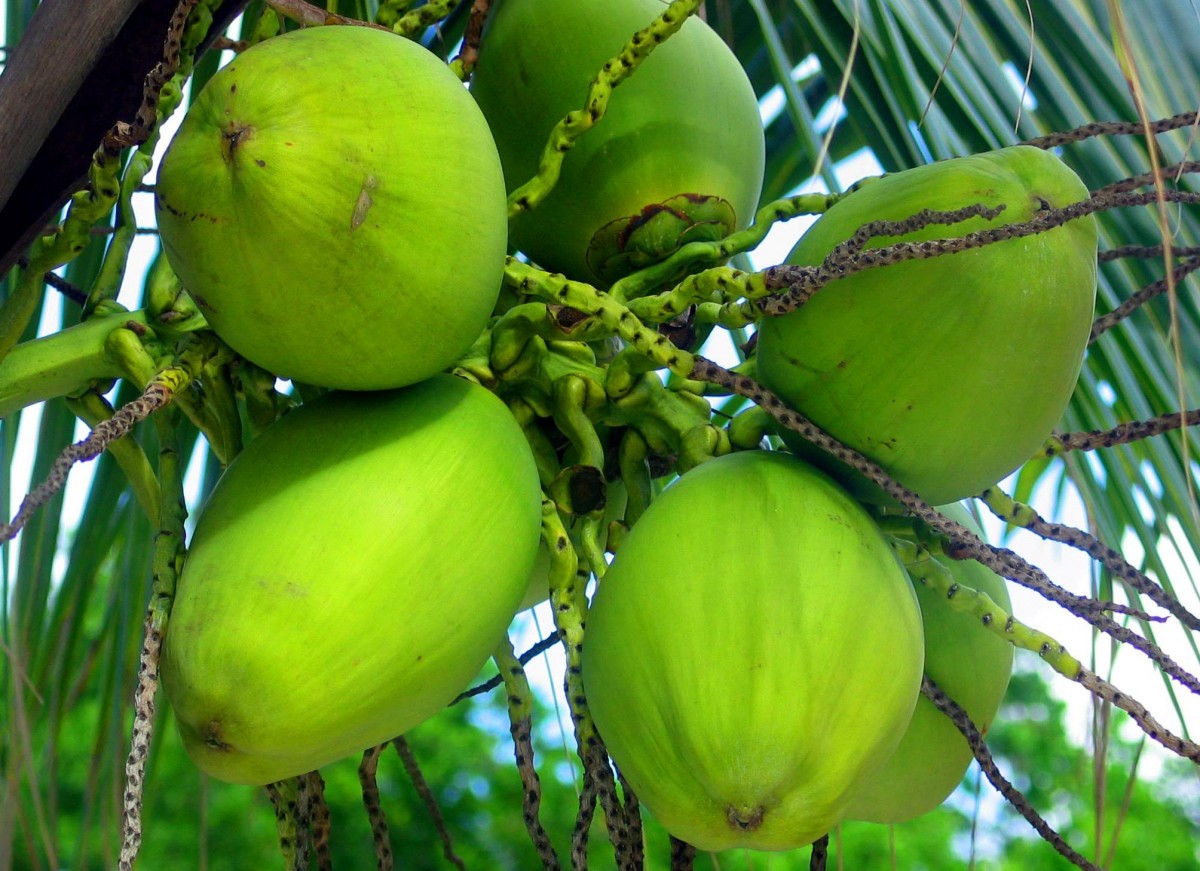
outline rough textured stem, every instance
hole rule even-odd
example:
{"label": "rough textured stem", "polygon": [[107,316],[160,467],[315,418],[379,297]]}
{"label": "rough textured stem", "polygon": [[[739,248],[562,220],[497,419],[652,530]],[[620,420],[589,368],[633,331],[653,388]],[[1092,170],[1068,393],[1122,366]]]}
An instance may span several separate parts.
{"label": "rough textured stem", "polygon": [[810,871],[825,871],[827,863],[829,839],[829,835],[825,834],[819,838],[813,843],[810,858]]}
{"label": "rough textured stem", "polygon": [[703,302],[713,302],[721,304],[738,299],[756,299],[767,295],[770,291],[762,274],[742,271],[729,267],[715,267],[686,278],[671,290],[654,296],[642,297],[628,303],[629,309],[643,322],[662,323],[670,320],[686,310],[689,306]]}
{"label": "rough textured stem", "polygon": [[671,865],[671,871],[693,871],[697,848],[671,835],[670,839],[671,851],[670,857]]}
{"label": "rough textured stem", "polygon": [[307,822],[301,812],[301,788],[299,778],[295,777],[265,786],[274,807],[275,811],[280,849],[284,859],[287,871],[308,871],[308,857]]}
{"label": "rough textured stem", "polygon": [[[818,266],[776,266],[763,271],[767,284],[779,293],[759,302],[742,304],[750,309],[744,313],[749,319],[756,309],[769,316],[781,315],[800,308],[822,287],[831,281],[854,273],[907,261],[951,255],[1007,240],[1038,234],[1093,213],[1110,209],[1157,204],[1159,192],[1112,192],[1060,208],[1041,211],[1029,221],[1011,223],[970,233],[961,237],[913,242],[900,242],[885,246],[863,250],[854,245],[840,245]],[[953,212],[924,212],[902,222],[881,222],[873,226],[877,232],[888,224],[893,231],[906,232],[924,223],[954,223],[972,213],[985,214],[981,207],[975,206]],[[1200,192],[1168,190],[1160,193],[1167,202],[1200,203]]]}
{"label": "rough textured stem", "polygon": [[122,179],[117,208],[119,222],[110,239],[101,268],[93,284],[83,308],[83,319],[89,319],[101,304],[115,302],[124,280],[128,259],[137,230],[132,197],[153,165],[153,154],[140,149],[131,156]]}
{"label": "rough textured stem", "polygon": [[1036,811],[1022,794],[1003,776],[991,755],[979,731],[971,721],[967,713],[948,696],[926,675],[922,683],[922,693],[944,714],[949,717],[967,741],[984,774],[998,791],[1026,818],[1037,832],[1061,854],[1077,866],[1092,871],[1100,871],[1097,867],[1070,847],[1062,838]]}
{"label": "rough textured stem", "polygon": [[303,776],[306,792],[308,796],[310,809],[311,846],[319,871],[332,871],[332,857],[330,847],[331,819],[330,810],[324,795],[325,782],[316,770]]}
{"label": "rough textured stem", "polygon": [[397,33],[406,37],[413,38],[429,27],[440,21],[449,15],[461,0],[429,0],[429,1],[405,13],[392,28]]}
{"label": "rough textured stem", "polygon": [[591,82],[584,109],[571,111],[552,130],[540,161],[537,175],[509,195],[509,217],[532,209],[549,195],[558,181],[564,156],[573,146],[576,140],[599,122],[605,113],[613,90],[632,73],[655,48],[682,27],[688,16],[702,5],[702,0],[674,0],[650,25],[634,34],[630,41],[617,56],[609,60]]}
{"label": "rough textured stem", "polygon": [[[130,435],[109,443],[107,449],[123,471],[134,494],[150,522],[156,522],[160,515],[160,486],[156,475],[140,443]],[[101,395],[89,392],[76,399],[68,399],[67,404],[73,413],[93,428],[103,420],[113,417],[113,409]]]}
{"label": "rough textured stem", "polygon": [[477,62],[482,32],[491,6],[491,0],[473,0],[464,34],[462,47],[458,55],[451,63],[451,69],[464,81],[470,77]]}
{"label": "rough textured stem", "polygon": [[1090,671],[1061,644],[1047,634],[1029,627],[1012,617],[986,594],[956,582],[948,570],[934,560],[928,551],[909,542],[892,541],[911,576],[935,590],[953,609],[972,615],[987,629],[1015,646],[1034,652],[1057,672],[1068,679],[1081,684],[1096,696],[1127,712],[1139,727],[1151,738],[1178,755],[1200,763],[1200,745],[1175,735],[1161,725],[1141,703]]}
{"label": "rough textured stem", "polygon": [[1021,143],[1044,149],[1052,148],[1090,138],[1102,136],[1127,135],[1145,136],[1147,132],[1155,134],[1176,130],[1197,125],[1200,112],[1190,111],[1152,122],[1148,127],[1140,122],[1096,122],[1085,124],[1068,131],[1052,133],[1045,136],[1029,139]]}
{"label": "rough textured stem", "polygon": [[[528,664],[532,659],[558,644],[560,640],[557,634],[542,639],[518,657],[518,662],[522,665]],[[497,675],[481,684],[459,694],[450,704],[457,704],[466,699],[490,691],[503,683],[501,675]]]}
{"label": "rough textured stem", "polygon": [[1200,619],[1187,610],[1176,598],[1142,572],[1126,561],[1122,555],[1085,531],[1062,524],[1048,522],[1029,505],[1016,502],[994,486],[984,491],[979,497],[996,516],[1014,525],[1027,529],[1045,539],[1064,543],[1085,553],[1104,566],[1116,577],[1138,592],[1143,594],[1168,611],[1190,629],[1200,630]]}
{"label": "rough textured stem", "polygon": [[1176,287],[1189,275],[1200,268],[1200,256],[1192,256],[1174,267],[1170,276],[1151,282],[1123,302],[1113,310],[1096,318],[1092,326],[1088,342],[1093,343],[1102,335],[1125,319],[1148,301],[1165,293],[1172,287]]}
{"label": "rough textured stem", "polygon": [[1124,423],[1111,429],[1069,433],[1050,437],[1044,444],[1041,453],[1045,457],[1052,458],[1073,450],[1089,451],[1141,440],[1175,430],[1200,424],[1200,408],[1168,413],[1152,418]]}
{"label": "rough textured stem", "polygon": [[382,809],[376,775],[379,757],[388,745],[386,743],[365,750],[358,771],[363,803],[369,820],[376,854],[376,863],[377,871],[392,871],[393,859],[386,817]]}
{"label": "rough textured stem", "polygon": [[557,871],[562,867],[540,819],[541,786],[534,762],[534,751],[532,741],[532,694],[522,665],[517,659],[507,635],[497,649],[494,659],[506,689],[511,733],[513,739],[515,759],[524,790],[522,819],[546,871]]}
{"label": "rough textured stem", "polygon": [[443,855],[453,866],[465,871],[465,867],[460,857],[455,854],[450,835],[435,797],[423,774],[408,742],[402,736],[395,738],[391,742],[401,759],[405,770],[417,791],[439,834],[443,847]]}
{"label": "rough textured stem", "polygon": [[131,871],[140,848],[142,832],[141,815],[146,762],[151,742],[161,647],[184,550],[184,522],[187,514],[183,488],[183,473],[177,434],[178,413],[172,409],[155,417],[161,447],[159,452],[160,512],[154,553],[152,588],[144,622],[144,637],[139,662],[130,750],[125,765],[125,785],[123,795],[122,842],[118,864],[119,871]]}

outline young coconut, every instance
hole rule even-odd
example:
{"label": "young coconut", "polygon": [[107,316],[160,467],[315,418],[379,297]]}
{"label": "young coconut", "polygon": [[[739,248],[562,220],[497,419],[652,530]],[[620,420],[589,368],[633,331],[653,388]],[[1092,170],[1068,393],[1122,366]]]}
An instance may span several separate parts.
{"label": "young coconut", "polygon": [[326,25],[273,37],[245,51],[212,78],[186,116],[160,167],[155,195],[158,224],[169,261],[215,331],[239,353],[277,375],[341,389],[384,389],[415,383],[452,364],[480,334],[499,294],[507,239],[505,194],[499,159],[486,122],[456,76],[430,52],[410,40],[370,28]]}
{"label": "young coconut", "polygon": [[[723,40],[704,23],[694,17],[662,44],[613,92],[605,116],[566,153],[560,178],[551,194],[533,210],[518,215],[510,225],[513,244],[542,266],[578,280],[604,284],[663,259],[687,242],[718,239],[750,223],[763,182],[765,146],[757,100],[748,78]],[[509,192],[535,177],[551,130],[569,112],[583,109],[590,82],[635,34],[661,14],[665,5],[655,0],[505,0],[491,9],[470,89],[493,129]]]}
{"label": "young coconut", "polygon": [[[885,766],[859,785],[846,811],[846,818],[881,823],[902,823],[939,807],[960,783],[973,757],[972,751],[957,727],[923,695],[918,701],[912,719],[900,743]],[[1007,688],[1012,670],[1013,646],[980,623],[975,616],[953,609],[941,593],[920,582],[913,581],[924,624],[926,674],[964,710],[983,734],[991,727]],[[1011,613],[1011,604],[1006,581],[975,560],[961,561],[939,556],[934,559],[952,575],[955,583],[988,595],[998,606]],[[939,507],[938,511],[979,533],[979,529],[964,506],[955,504]]]}
{"label": "young coconut", "polygon": [[921,617],[911,584],[879,529],[862,508],[825,475],[781,452],[748,451],[713,459],[692,470],[652,502],[622,544],[597,591],[589,613],[583,653],[583,676],[588,704],[611,756],[639,799],[673,835],[703,850],[742,848],[783,851],[810,843],[836,826],[857,787],[889,757],[907,726],[919,693],[923,656]]}
{"label": "young coconut", "polygon": [[[1093,317],[1096,283],[1097,231],[1091,215],[1048,231],[953,254],[860,271],[828,284],[799,310],[760,322],[756,366],[764,384],[830,434],[874,460],[898,480],[932,504],[943,504],[982,492],[1029,459],[1059,421],[1077,381]],[[937,225],[899,237],[873,238],[867,248],[908,241],[959,237],[986,228],[1031,220],[1041,209],[1063,207],[1087,198],[1089,192],[1074,172],[1049,152],[1027,146],[1016,146],[883,176],[838,202],[805,233],[787,258],[789,264],[816,265],[869,221],[905,219],[924,209],[955,210],[974,204],[1005,207],[994,222],[977,217],[951,226]],[[844,478],[860,497],[870,498],[872,489],[855,485],[852,476]],[[783,437],[802,456],[808,451],[786,432]],[[836,476],[837,464],[821,462]]]}
{"label": "young coconut", "polygon": [[217,779],[260,785],[302,773],[402,734],[442,708],[473,678],[499,643],[521,600],[535,555],[540,527],[540,488],[534,462],[520,428],[501,401],[482,387],[445,374],[386,394],[330,393],[288,414],[246,447],[222,477],[203,510],[183,569],[165,639],[161,676],[186,746],[196,765]]}

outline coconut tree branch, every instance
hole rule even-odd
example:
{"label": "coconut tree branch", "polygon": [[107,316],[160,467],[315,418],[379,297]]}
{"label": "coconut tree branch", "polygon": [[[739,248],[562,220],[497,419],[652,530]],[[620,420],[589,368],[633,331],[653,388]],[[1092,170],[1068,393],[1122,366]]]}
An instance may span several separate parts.
{"label": "coconut tree branch", "polygon": [[162,644],[184,546],[184,523],[187,515],[183,487],[183,472],[177,432],[178,412],[172,409],[156,418],[160,444],[159,469],[161,517],[157,518],[159,531],[156,537],[151,598],[146,612],[134,702],[134,719],[129,753],[125,765],[125,787],[123,793],[122,842],[118,865],[119,871],[132,871],[142,840],[142,810],[145,769],[151,741]]}
{"label": "coconut tree branch", "polygon": [[393,871],[393,857],[386,818],[382,808],[376,775],[379,757],[387,747],[386,743],[365,750],[358,769],[362,798],[371,828],[376,855],[377,871]]}
{"label": "coconut tree branch", "polygon": [[1068,131],[1058,132],[1026,140],[1021,143],[1044,149],[1052,148],[1100,136],[1129,135],[1143,136],[1147,133],[1157,134],[1194,126],[1200,121],[1200,113],[1190,111],[1177,114],[1168,118],[1154,121],[1147,125],[1137,122],[1097,122],[1086,124]]}
{"label": "coconut tree branch", "polygon": [[[560,639],[557,634],[542,639],[518,657],[518,661],[521,665],[525,665],[537,656],[560,643]],[[496,675],[483,683],[460,693],[449,705],[457,704],[468,698],[485,693],[499,686],[503,681],[502,675]]]}
{"label": "coconut tree branch", "polygon": [[532,694],[523,666],[516,658],[510,639],[505,635],[493,656],[505,684],[508,700],[510,731],[514,745],[514,755],[523,788],[523,819],[532,842],[546,871],[559,871],[561,865],[552,843],[540,820],[541,786],[534,761],[534,750],[532,740]]}
{"label": "coconut tree branch", "polygon": [[1095,195],[1104,196],[1109,194],[1134,190],[1140,187],[1152,186],[1167,179],[1178,178],[1183,175],[1200,171],[1200,161],[1181,161],[1180,162],[1160,168],[1157,173],[1152,171],[1129,177],[1120,181],[1109,184],[1095,191]]}
{"label": "coconut tree branch", "polygon": [[491,5],[491,0],[474,0],[470,10],[464,36],[462,49],[452,63],[452,67],[464,80],[468,79],[477,61],[482,33]]}
{"label": "coconut tree branch", "polygon": [[285,861],[287,871],[307,871],[309,850],[308,835],[308,821],[304,812],[302,797],[303,788],[299,777],[293,777],[280,782],[267,784],[265,788],[273,804],[275,811],[280,849]]}
{"label": "coconut tree branch", "polygon": [[1025,797],[999,770],[978,729],[970,719],[966,711],[938,687],[928,676],[923,676],[921,693],[953,722],[967,741],[982,771],[995,788],[1026,818],[1037,832],[1061,854],[1078,867],[1092,871],[1101,870],[1068,845],[1065,841],[1036,811]]}
{"label": "coconut tree branch", "polygon": [[827,864],[829,837],[828,833],[816,840],[812,845],[812,851],[810,857],[810,871],[825,871]]}
{"label": "coconut tree branch", "polygon": [[[1095,342],[1099,337],[1125,319],[1148,301],[1168,292],[1171,288],[1176,287],[1189,275],[1200,268],[1200,255],[1193,255],[1173,268],[1170,276],[1153,281],[1125,300],[1113,310],[1099,317],[1094,321],[1089,338],[1089,344]],[[1154,246],[1159,248],[1159,253],[1161,257],[1161,246]]]}
{"label": "coconut tree branch", "polygon": [[[1164,245],[1125,245],[1103,250],[1098,253],[1098,260],[1103,263],[1125,258],[1162,259],[1164,252]],[[1185,257],[1200,256],[1200,246],[1172,246],[1171,250],[1173,255],[1177,257]]]}
{"label": "coconut tree branch", "polygon": [[672,0],[668,7],[648,26],[634,35],[618,56],[609,61],[591,82],[585,108],[571,111],[552,131],[541,158],[537,175],[509,194],[509,218],[535,207],[550,193],[558,180],[564,157],[578,139],[603,118],[614,89],[631,74],[656,47],[680,29],[686,20],[702,3],[698,0]]}
{"label": "coconut tree branch", "polygon": [[1109,430],[1097,430],[1056,435],[1049,438],[1042,448],[1042,453],[1047,459],[1074,450],[1089,451],[1137,441],[1177,429],[1200,425],[1200,408],[1185,411],[1168,413],[1152,418],[1124,423]]}
{"label": "coconut tree branch", "polygon": [[[816,291],[833,280],[858,272],[911,260],[919,260],[958,253],[1002,241],[1038,234],[1093,213],[1118,208],[1151,205],[1159,202],[1159,192],[1115,191],[1094,195],[1085,200],[1064,207],[1042,210],[1027,222],[1017,222],[970,233],[961,237],[913,242],[901,242],[861,251],[856,244],[843,243],[837,247],[817,266],[782,265],[768,268],[763,274],[769,287],[777,293],[756,304],[764,315],[777,316],[793,311],[806,303]],[[1200,203],[1200,193],[1177,190],[1161,191],[1162,198],[1169,202]]]}
{"label": "coconut tree branch", "polygon": [[454,850],[451,838],[436,798],[423,775],[411,747],[401,735],[391,742],[401,759],[407,773],[429,814],[442,842],[444,858],[462,871],[466,871],[465,866]]}
{"label": "coconut tree branch", "polygon": [[332,871],[332,857],[330,847],[331,815],[324,791],[325,782],[317,770],[302,776],[310,806],[309,816],[310,822],[312,851],[315,855],[318,871]]}
{"label": "coconut tree branch", "polygon": [[696,848],[672,835],[670,839],[671,850],[670,855],[670,871],[693,871],[696,854]]}
{"label": "coconut tree branch", "polygon": [[997,517],[1017,526],[1024,528],[1046,540],[1060,542],[1083,552],[1106,567],[1112,574],[1168,611],[1190,629],[1200,631],[1200,618],[1194,615],[1166,590],[1132,565],[1118,552],[1083,530],[1057,523],[1049,523],[1031,506],[1016,502],[996,487],[986,489],[979,497]]}

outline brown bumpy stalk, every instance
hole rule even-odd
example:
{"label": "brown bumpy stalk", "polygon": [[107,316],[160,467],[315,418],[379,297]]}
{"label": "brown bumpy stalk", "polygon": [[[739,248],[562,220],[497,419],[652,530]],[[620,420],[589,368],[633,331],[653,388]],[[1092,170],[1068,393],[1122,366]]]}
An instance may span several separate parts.
{"label": "brown bumpy stalk", "polygon": [[[1098,252],[1098,262],[1108,262],[1127,258],[1150,259],[1161,259],[1164,254],[1164,245],[1130,245],[1118,246]],[[1187,257],[1200,256],[1200,246],[1172,246],[1171,250],[1173,255],[1177,257]]]}
{"label": "brown bumpy stalk", "polygon": [[308,821],[304,815],[304,791],[299,779],[294,777],[275,783],[267,784],[265,788],[275,809],[280,848],[285,860],[287,871],[308,871]]}
{"label": "brown bumpy stalk", "polygon": [[625,813],[629,828],[629,838],[630,852],[629,863],[633,869],[642,869],[644,865],[644,834],[640,812],[640,806],[637,796],[618,770],[617,776],[623,792]]}
{"label": "brown bumpy stalk", "polygon": [[382,808],[376,776],[379,757],[388,745],[385,743],[364,751],[358,770],[363,803],[368,816],[375,848],[377,864],[377,871],[393,871],[393,857],[386,818]]}
{"label": "brown bumpy stalk", "polygon": [[1111,311],[1096,318],[1091,329],[1089,344],[1093,343],[1102,335],[1128,317],[1148,301],[1168,292],[1171,287],[1176,287],[1188,276],[1200,268],[1200,256],[1192,256],[1175,266],[1170,277],[1158,279],[1146,285]]}
{"label": "brown bumpy stalk", "polygon": [[1200,161],[1184,161],[1159,168],[1157,173],[1153,171],[1132,176],[1102,187],[1093,192],[1093,196],[1103,196],[1113,193],[1123,192],[1143,187],[1153,186],[1161,181],[1179,177],[1183,175],[1200,171]]}
{"label": "brown bumpy stalk", "polygon": [[101,146],[102,150],[111,157],[118,155],[123,148],[137,146],[148,140],[157,123],[157,108],[162,89],[180,67],[182,38],[188,17],[199,0],[181,0],[171,17],[164,45],[163,59],[146,76],[143,91],[143,101],[136,114],[133,122],[118,122],[104,135]]}
{"label": "brown bumpy stalk", "polygon": [[1127,610],[1120,606],[1075,595],[1055,584],[1040,570],[1010,550],[989,545],[964,526],[946,518],[912,491],[890,478],[882,468],[858,452],[842,444],[803,416],[790,409],[780,398],[747,376],[734,373],[698,355],[691,375],[692,379],[716,384],[753,401],[779,422],[832,456],[861,473],[927,525],[952,541],[945,553],[952,558],[976,560],[1001,575],[1031,589],[1118,640],[1143,652],[1166,673],[1193,692],[1200,695],[1200,681],[1177,664],[1155,644],[1114,621],[1106,612]]}
{"label": "brown bumpy stalk", "polygon": [[158,472],[161,508],[155,546],[151,594],[145,617],[134,705],[134,719],[129,753],[125,765],[125,785],[123,793],[122,841],[118,864],[119,871],[131,871],[140,848],[142,836],[141,818],[145,772],[152,734],[161,649],[184,547],[184,525],[187,514],[183,489],[183,472],[176,429],[178,414],[174,408],[158,416],[156,421],[160,447]]}
{"label": "brown bumpy stalk", "polygon": [[1181,412],[1169,413],[1145,420],[1127,422],[1111,429],[1069,433],[1050,437],[1043,447],[1042,454],[1049,458],[1074,450],[1089,451],[1137,441],[1180,428],[1200,425],[1200,408]]}
{"label": "brown bumpy stalk", "polygon": [[810,871],[825,871],[827,863],[829,835],[825,834],[819,838],[813,843],[810,858]]}
{"label": "brown bumpy stalk", "polygon": [[[814,293],[830,281],[853,273],[909,261],[950,255],[1012,239],[1038,234],[1093,213],[1118,208],[1156,204],[1161,198],[1169,202],[1200,203],[1200,192],[1167,190],[1160,192],[1120,191],[1098,196],[1064,207],[1042,210],[1031,220],[992,227],[954,238],[899,243],[863,250],[839,246],[818,266],[782,265],[768,268],[763,274],[767,285],[777,294],[754,303],[762,313],[769,316],[778,316],[802,307]],[[891,222],[898,228],[910,227],[908,221]],[[922,215],[908,220],[920,223]]]}
{"label": "brown bumpy stalk", "polygon": [[453,61],[453,65],[464,80],[468,78],[477,62],[482,33],[491,4],[491,0],[474,0],[469,15],[463,38],[463,45],[458,55]]}
{"label": "brown bumpy stalk", "polygon": [[1143,136],[1148,132],[1155,134],[1167,132],[1197,125],[1200,113],[1189,111],[1145,125],[1140,122],[1097,122],[1086,124],[1068,131],[1059,132],[1026,140],[1022,144],[1047,149],[1102,136],[1127,135]]}
{"label": "brown bumpy stalk", "polygon": [[695,847],[671,835],[670,840],[671,849],[670,858],[670,871],[692,871],[697,851]]}
{"label": "brown bumpy stalk", "polygon": [[1022,793],[1006,779],[997,766],[978,729],[969,718],[968,714],[931,680],[924,676],[921,691],[942,713],[949,717],[967,741],[984,774],[997,790],[1022,814],[1038,833],[1060,853],[1075,865],[1088,871],[1101,870],[1069,846],[1063,839],[1036,811]]}
{"label": "brown bumpy stalk", "polygon": [[572,832],[572,849],[571,858],[573,871],[587,871],[588,863],[587,850],[591,825],[597,800],[596,778],[592,772],[585,767],[576,820]]}
{"label": "brown bumpy stalk", "polygon": [[541,786],[534,762],[534,750],[532,740],[532,693],[523,667],[516,657],[507,635],[498,647],[494,659],[506,686],[511,735],[514,743],[514,754],[523,788],[523,820],[544,868],[548,871],[559,871],[561,865],[549,837],[540,821]]}
{"label": "brown bumpy stalk", "polygon": [[330,810],[324,794],[325,781],[316,770],[304,776],[305,787],[309,803],[309,813],[312,851],[316,859],[318,871],[332,871],[332,859],[330,847],[331,819]]}
{"label": "brown bumpy stalk", "polygon": [[454,851],[452,841],[443,816],[437,803],[436,798],[423,775],[411,747],[403,737],[397,737],[391,742],[402,760],[404,768],[428,812],[442,842],[444,858],[462,871],[466,871],[464,864]]}
{"label": "brown bumpy stalk", "polygon": [[1189,611],[1173,596],[1126,560],[1121,554],[1085,531],[1063,524],[1048,522],[1029,505],[1016,502],[996,488],[990,488],[981,493],[981,499],[996,516],[1009,523],[1026,529],[1047,540],[1060,542],[1083,552],[1106,567],[1116,577],[1138,592],[1143,594],[1168,611],[1189,628],[1200,631],[1200,619]]}

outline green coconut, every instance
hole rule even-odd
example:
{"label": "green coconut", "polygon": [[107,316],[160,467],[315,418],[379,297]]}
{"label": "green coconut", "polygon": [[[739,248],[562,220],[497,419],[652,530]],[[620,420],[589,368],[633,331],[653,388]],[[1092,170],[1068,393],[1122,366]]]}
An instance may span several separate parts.
{"label": "green coconut", "polygon": [[880,531],[862,507],[824,474],[781,452],[751,451],[710,460],[688,473],[653,502],[624,540],[598,589],[588,615],[582,667],[588,705],[613,760],[642,803],[675,836],[705,851],[741,848],[784,851],[810,843],[836,826],[858,785],[890,757],[911,718],[919,692],[923,660],[921,617],[911,584]]}
{"label": "green coconut", "polygon": [[[954,723],[922,695],[902,740],[886,765],[859,786],[846,812],[847,818],[882,823],[902,823],[935,809],[957,788],[974,756],[968,744]],[[913,583],[923,618],[925,643],[925,673],[965,711],[975,725],[985,734],[993,723],[1008,686],[1012,670],[1013,646],[980,623],[974,616],[953,609],[941,595],[923,583]],[[988,595],[998,606],[1011,613],[1011,604],[1006,581],[978,562],[936,557],[936,561],[952,574],[955,583]],[[939,512],[979,533],[979,528],[962,505],[939,506]]]}
{"label": "green coconut", "polygon": [[[1093,316],[1096,284],[1097,229],[1090,215],[1047,232],[1008,240],[960,253],[861,271],[830,283],[800,309],[759,323],[758,374],[765,385],[827,432],[867,456],[931,504],[943,504],[974,495],[1005,477],[1033,454],[1059,421],[1078,378]],[[1005,207],[995,221],[979,218],[870,241],[868,248],[909,241],[957,237],[989,227],[1031,220],[1041,209],[1063,207],[1087,198],[1089,192],[1074,172],[1051,153],[1027,146],[1016,146],[883,176],[838,202],[805,233],[787,258],[789,264],[817,265],[867,221],[904,219],[924,209],[954,210],[975,204]],[[807,451],[788,433],[784,437],[800,453]]]}
{"label": "green coconut", "polygon": [[262,785],[302,773],[400,735],[444,707],[475,676],[501,639],[524,594],[540,535],[540,488],[534,462],[520,429],[501,401],[482,387],[445,374],[408,388],[386,393],[330,393],[290,413],[249,444],[225,472],[203,510],[180,578],[163,650],[162,679],[186,747],[198,767],[220,780]]}
{"label": "green coconut", "polygon": [[186,116],[159,169],[156,196],[158,224],[169,261],[215,331],[239,353],[279,376],[345,389],[382,389],[412,384],[452,364],[480,334],[499,294],[507,240],[505,193],[499,159],[486,122],[456,76],[431,53],[412,41],[370,28],[326,25],[271,38],[245,51],[212,78]]}
{"label": "green coconut", "polygon": [[[762,126],[754,90],[731,50],[703,21],[693,18],[654,51],[613,93],[605,116],[568,151],[554,192],[533,210],[516,216],[511,225],[511,242],[540,265],[574,279],[604,284],[662,259],[687,242],[716,240],[750,223],[761,191],[765,156]],[[661,14],[665,6],[656,0],[506,0],[492,7],[470,88],[493,130],[510,192],[535,176],[551,130],[569,112],[584,108],[590,82],[636,33]]]}

